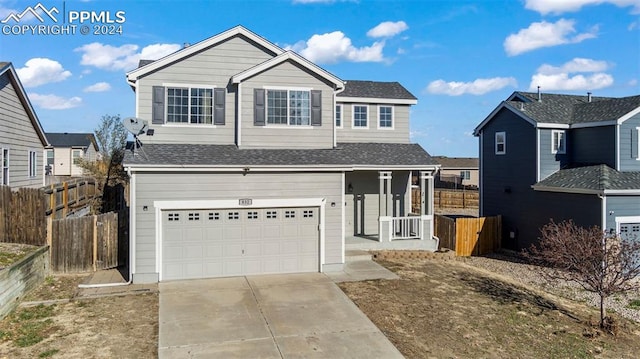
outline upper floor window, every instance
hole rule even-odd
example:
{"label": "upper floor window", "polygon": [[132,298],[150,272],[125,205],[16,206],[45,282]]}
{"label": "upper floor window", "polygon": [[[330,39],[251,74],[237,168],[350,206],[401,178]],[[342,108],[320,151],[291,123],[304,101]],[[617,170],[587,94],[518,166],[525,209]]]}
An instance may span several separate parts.
{"label": "upper floor window", "polygon": [[2,182],[0,182],[4,185],[9,185],[9,169],[10,165],[9,150],[8,148],[3,148],[0,154],[3,156],[0,158],[0,162],[2,165]]}
{"label": "upper floor window", "polygon": [[495,154],[506,154],[506,132],[496,132],[495,135]]}
{"label": "upper floor window", "polygon": [[281,90],[267,89],[267,124],[294,125],[311,125],[311,114],[310,91],[304,90]]}
{"label": "upper floor window", "polygon": [[335,126],[338,128],[342,128],[342,118],[343,114],[342,108],[343,110],[343,105],[339,104],[337,104],[335,110]]}
{"label": "upper floor window", "polygon": [[36,176],[37,172],[37,155],[35,151],[28,151],[28,174],[29,178],[32,178]]}
{"label": "upper floor window", "polygon": [[563,130],[552,130],[552,145],[551,152],[554,154],[565,154],[566,152],[566,132]]}
{"label": "upper floor window", "polygon": [[174,123],[209,124],[212,124],[213,114],[213,88],[177,88],[167,87],[167,123]]}
{"label": "upper floor window", "polygon": [[471,176],[470,175],[470,171],[468,170],[462,170],[464,171],[460,171],[460,176],[462,180],[470,180]]}
{"label": "upper floor window", "polygon": [[379,128],[393,128],[393,107],[391,106],[379,106]]}
{"label": "upper floor window", "polygon": [[364,105],[353,105],[353,127],[356,128],[368,128],[368,106]]}

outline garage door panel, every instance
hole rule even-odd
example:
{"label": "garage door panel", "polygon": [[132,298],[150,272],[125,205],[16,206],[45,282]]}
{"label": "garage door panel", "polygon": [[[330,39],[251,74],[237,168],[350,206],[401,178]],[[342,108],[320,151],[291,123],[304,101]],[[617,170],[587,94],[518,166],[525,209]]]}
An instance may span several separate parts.
{"label": "garage door panel", "polygon": [[319,251],[318,212],[317,208],[300,208],[250,209],[238,209],[163,211],[163,280],[174,279],[245,275],[250,274],[308,272],[318,271]]}

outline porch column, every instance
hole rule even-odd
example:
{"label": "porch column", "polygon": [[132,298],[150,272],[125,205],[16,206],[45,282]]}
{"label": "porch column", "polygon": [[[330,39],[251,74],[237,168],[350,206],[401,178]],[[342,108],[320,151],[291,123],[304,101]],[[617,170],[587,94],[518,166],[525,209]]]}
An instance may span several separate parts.
{"label": "porch column", "polygon": [[[433,172],[429,171],[420,171],[421,204],[421,208],[420,212],[422,229],[421,232],[421,239],[429,239],[433,236],[434,230],[434,181]],[[428,221],[429,225],[428,229],[429,229],[428,233],[425,233],[425,221]]]}
{"label": "porch column", "polygon": [[390,171],[379,171],[379,235],[378,237],[380,242],[391,239],[391,219],[389,218],[392,214],[393,209],[392,206],[391,185],[391,180],[392,176]]}

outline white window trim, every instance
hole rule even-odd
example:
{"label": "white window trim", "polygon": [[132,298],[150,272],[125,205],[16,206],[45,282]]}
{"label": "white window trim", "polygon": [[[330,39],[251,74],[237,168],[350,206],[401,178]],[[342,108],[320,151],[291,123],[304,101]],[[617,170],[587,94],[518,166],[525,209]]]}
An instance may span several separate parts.
{"label": "white window trim", "polygon": [[618,216],[620,217],[615,217],[616,229],[616,234],[620,234],[620,228],[621,224],[630,223],[640,223],[640,216]]}
{"label": "white window trim", "polygon": [[[506,132],[504,131],[499,131],[501,132],[496,132],[494,138],[494,146],[495,154],[498,155],[502,155],[506,154],[507,149],[506,148]],[[498,151],[498,137],[500,134],[502,135],[504,140],[503,143],[503,151]]]}
{"label": "white window trim", "polygon": [[[287,95],[289,91],[302,91],[309,92],[309,125],[293,125],[289,123],[289,117],[287,116],[287,124],[274,124],[268,123],[268,105],[267,103],[268,93],[265,93],[265,125],[259,127],[263,128],[294,129],[313,129],[318,126],[311,126],[311,92],[314,88],[302,87],[275,86],[262,86],[267,92],[270,90],[287,91]],[[287,109],[289,108],[289,104],[287,101]]]}
{"label": "white window trim", "polygon": [[[31,149],[27,151],[28,156],[27,159],[27,177],[28,179],[32,179],[37,178],[38,173],[37,168],[38,170],[37,161],[37,154],[36,150],[31,150]],[[32,157],[33,155],[33,159],[32,161]],[[33,169],[33,173],[31,173],[32,171]]]}
{"label": "white window trim", "polygon": [[636,160],[640,161],[640,127],[636,127],[637,135],[637,139],[638,139],[636,144],[637,148],[637,153]]}
{"label": "white window trim", "polygon": [[[552,130],[551,133],[551,153],[554,154],[566,154],[566,131],[564,130]],[[564,148],[555,150],[555,135],[557,134],[561,134],[562,136],[563,142],[562,140],[563,147]]]}
{"label": "white window trim", "polygon": [[[164,110],[165,120],[163,125],[160,126],[165,127],[187,127],[194,128],[198,127],[209,128],[214,128],[218,127],[214,124],[213,101],[212,104],[212,124],[191,123],[191,89],[195,88],[200,89],[209,89],[214,90],[217,86],[208,84],[180,83],[162,83],[162,86],[165,87]],[[168,88],[187,88],[189,97],[188,111],[187,116],[188,122],[185,123],[181,122],[168,122]],[[211,96],[215,97],[215,93]]]}
{"label": "white window trim", "polygon": [[336,108],[339,107],[340,107],[340,112],[341,116],[340,121],[340,126],[335,126],[335,122],[336,118],[335,108],[334,109],[334,125],[335,127],[340,129],[344,128],[344,119],[345,115],[344,110],[344,105],[342,104],[336,104]]}
{"label": "white window trim", "polygon": [[[352,104],[352,120],[351,125],[352,129],[360,130],[364,130],[369,129],[369,127],[371,120],[371,115],[370,111],[369,106],[368,104]],[[355,126],[355,107],[366,107],[367,109],[367,126]]]}
{"label": "white window trim", "polygon": [[[395,107],[390,105],[378,105],[377,108],[377,118],[377,129],[382,130],[394,130],[395,126]],[[380,117],[381,111],[379,110],[383,107],[386,107],[391,108],[391,127],[381,127],[380,124]]]}
{"label": "white window trim", "polygon": [[[0,150],[0,185],[4,185],[6,181],[6,185],[10,185],[10,171],[11,165],[10,161],[11,159],[10,152],[10,148],[5,147],[1,147]],[[5,170],[4,163],[5,159],[4,156],[5,150],[7,154],[7,165],[6,180],[4,177],[4,168]]]}

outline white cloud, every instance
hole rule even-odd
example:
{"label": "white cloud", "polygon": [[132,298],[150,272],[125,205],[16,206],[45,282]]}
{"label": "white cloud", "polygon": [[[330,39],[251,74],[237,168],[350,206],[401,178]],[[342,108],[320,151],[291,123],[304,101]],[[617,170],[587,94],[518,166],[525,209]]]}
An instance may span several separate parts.
{"label": "white cloud", "polygon": [[408,29],[407,25],[404,21],[390,22],[392,21],[387,21],[379,24],[367,32],[367,36],[373,38],[392,37]]}
{"label": "white cloud", "polygon": [[64,70],[63,66],[58,62],[47,58],[32,58],[26,62],[24,67],[16,69],[18,75],[22,84],[26,87],[35,87],[49,83],[53,83],[63,81],[72,75],[70,71]]}
{"label": "white cloud", "polygon": [[111,89],[111,85],[109,83],[105,82],[98,82],[83,89],[84,92],[103,92],[108,91]]}
{"label": "white cloud", "polygon": [[529,89],[534,90],[539,86],[546,91],[561,90],[575,91],[580,90],[592,90],[604,88],[613,85],[614,79],[610,74],[603,72],[609,69],[610,65],[606,62],[583,58],[575,58],[570,61],[560,66],[555,66],[547,64],[541,65],[531,79]]}
{"label": "white cloud", "polygon": [[512,34],[507,37],[503,44],[507,55],[513,56],[540,48],[572,43],[578,43],[588,39],[597,37],[598,27],[596,26],[589,30],[589,32],[582,33],[569,37],[576,32],[574,26],[576,21],[572,20],[561,19],[554,23],[550,23],[545,21],[532,23],[528,28],[522,29],[516,34]]}
{"label": "white cloud", "polygon": [[515,87],[517,86],[517,82],[515,78],[511,77],[494,77],[496,78],[477,79],[472,82],[446,82],[442,79],[433,81],[427,86],[426,91],[433,94],[440,94],[452,96],[457,96],[465,94],[480,95],[493,91],[499,90],[508,86]]}
{"label": "white cloud", "polygon": [[48,95],[43,95],[35,93],[29,93],[28,96],[32,103],[39,107],[44,109],[55,110],[61,110],[68,109],[80,106],[82,103],[82,99],[78,97],[65,98],[50,94]]}
{"label": "white cloud", "polygon": [[120,70],[128,71],[136,68],[140,59],[155,60],[170,54],[180,49],[182,45],[176,44],[155,44],[147,46],[138,52],[139,46],[132,44],[127,44],[117,47],[96,42],[87,44],[73,50],[82,53],[81,65],[92,66],[105,70],[117,71]]}
{"label": "white cloud", "polygon": [[340,61],[363,62],[380,62],[385,60],[382,51],[384,47],[384,41],[375,42],[370,46],[366,46],[357,48],[352,44],[351,40],[340,31],[336,31],[319,35],[314,35],[305,42],[301,41],[292,46],[287,46],[284,48],[296,51],[304,57],[313,62],[320,64],[326,64],[335,63]]}
{"label": "white cloud", "polygon": [[636,86],[638,84],[638,80],[636,79],[632,79],[628,81],[627,85],[631,87]]}
{"label": "white cloud", "polygon": [[567,12],[574,12],[579,11],[582,7],[590,5],[611,4],[620,7],[625,7],[632,6],[633,8],[632,12],[636,13],[640,12],[640,2],[637,0],[563,0],[526,0],[525,8],[538,12],[543,15],[550,14],[559,14]]}

